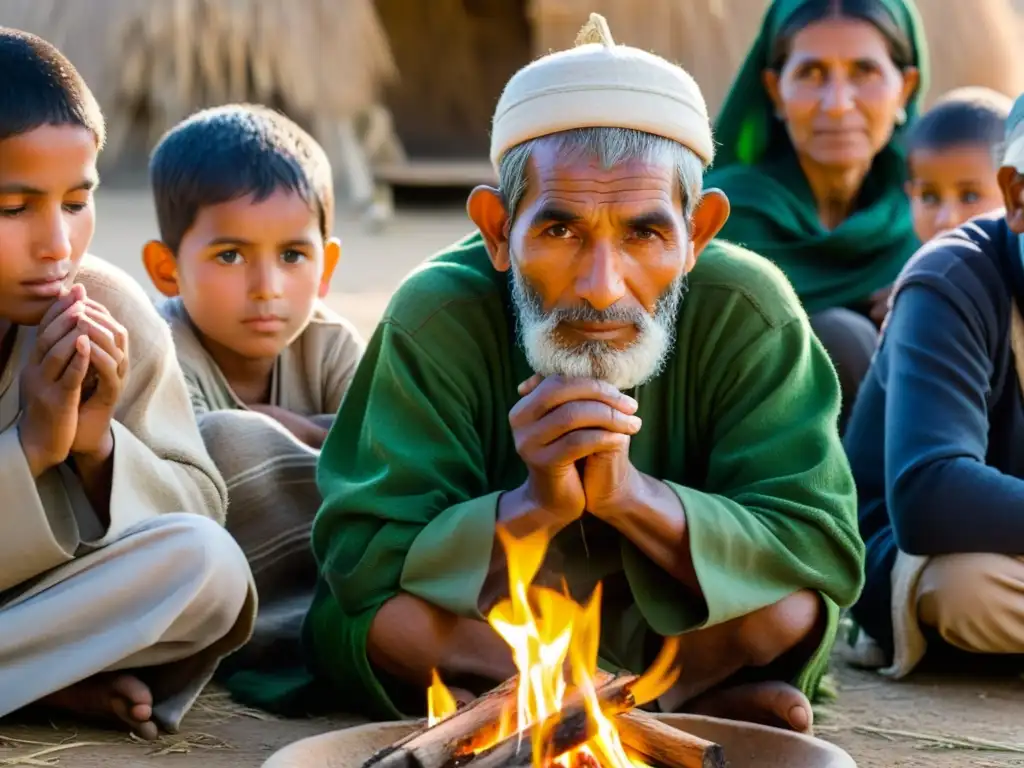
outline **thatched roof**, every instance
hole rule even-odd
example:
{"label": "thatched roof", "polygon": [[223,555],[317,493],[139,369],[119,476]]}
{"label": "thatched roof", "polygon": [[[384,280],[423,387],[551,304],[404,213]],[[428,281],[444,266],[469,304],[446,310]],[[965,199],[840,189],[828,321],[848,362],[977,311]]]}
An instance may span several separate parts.
{"label": "thatched roof", "polygon": [[59,47],[76,65],[95,92],[111,123],[111,154],[115,154],[127,130],[144,118],[151,138],[198,108],[230,101],[251,101],[277,105],[296,118],[310,120],[315,116],[348,117],[364,111],[379,100],[382,88],[397,75],[388,42],[370,0],[0,0],[0,24],[37,33]]}

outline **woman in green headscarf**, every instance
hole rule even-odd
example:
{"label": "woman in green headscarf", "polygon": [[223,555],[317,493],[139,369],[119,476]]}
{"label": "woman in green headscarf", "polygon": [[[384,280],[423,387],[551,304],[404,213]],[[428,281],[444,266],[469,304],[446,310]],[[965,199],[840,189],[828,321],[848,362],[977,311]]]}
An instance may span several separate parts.
{"label": "woman in green headscarf", "polygon": [[725,190],[733,209],[720,237],[742,244],[775,262],[788,275],[839,372],[844,394],[843,422],[876,347],[878,325],[884,315],[889,286],[918,246],[903,185],[906,178],[901,136],[917,114],[927,68],[923,32],[913,0],[775,0],[767,11],[759,34],[731,90],[715,125],[719,151],[706,185]]}

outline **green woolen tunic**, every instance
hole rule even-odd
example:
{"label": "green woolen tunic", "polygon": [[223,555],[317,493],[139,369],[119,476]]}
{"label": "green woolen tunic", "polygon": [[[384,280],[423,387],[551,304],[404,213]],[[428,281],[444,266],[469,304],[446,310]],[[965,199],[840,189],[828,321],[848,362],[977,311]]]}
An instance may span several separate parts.
{"label": "green woolen tunic", "polygon": [[[631,441],[630,456],[636,468],[667,483],[679,496],[686,512],[692,555],[703,599],[672,578],[620,533],[591,515],[565,529],[552,543],[553,557],[575,593],[604,581],[601,652],[603,665],[639,671],[651,661],[652,637],[675,635],[728,621],[774,603],[801,588],[819,590],[828,613],[826,637],[793,682],[811,696],[818,688],[836,632],[839,608],[855,601],[862,584],[863,546],[857,531],[855,487],[836,429],[840,401],[837,376],[786,279],[769,261],[730,244],[712,243],[693,270],[679,316],[676,347],[661,375],[633,391],[644,427]],[[478,599],[491,559],[499,495],[523,483],[527,472],[515,449],[507,415],[518,399],[517,385],[533,373],[516,341],[507,275],[494,270],[478,233],[427,261],[401,284],[371,342],[322,451],[317,477],[324,501],[313,527],[313,545],[321,570],[319,590],[305,625],[306,646],[316,670],[338,689],[338,705],[356,705],[383,719],[422,712],[426,698],[375,669],[367,659],[367,635],[377,609],[402,590],[463,616],[478,617]]]}

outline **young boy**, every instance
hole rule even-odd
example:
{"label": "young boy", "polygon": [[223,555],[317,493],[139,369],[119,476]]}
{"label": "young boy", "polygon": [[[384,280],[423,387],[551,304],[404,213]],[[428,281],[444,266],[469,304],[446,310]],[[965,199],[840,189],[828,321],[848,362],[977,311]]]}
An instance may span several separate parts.
{"label": "young boy", "polygon": [[923,244],[942,232],[957,227],[975,216],[1002,208],[1003,202],[996,176],[998,165],[998,148],[1003,139],[1006,120],[1012,106],[1012,99],[986,88],[972,87],[951,91],[917,122],[908,138],[908,162],[910,178],[907,184],[917,235]]}
{"label": "young boy", "polygon": [[5,499],[0,529],[0,717],[33,703],[86,716],[120,719],[142,737],[155,738],[159,726],[174,731],[221,659],[242,645],[250,634],[256,605],[250,572],[242,552],[223,528],[227,491],[200,438],[167,328],[139,286],[118,269],[86,254],[94,229],[93,190],[97,182],[96,161],[105,133],[98,104],[70,62],[48,43],[32,35],[0,27],[0,487]]}
{"label": "young boy", "polygon": [[327,293],[341,247],[330,231],[333,219],[332,171],[325,154],[312,137],[284,116],[261,106],[231,105],[200,112],[169,131],[152,153],[150,169],[161,239],[146,244],[142,258],[155,285],[168,298],[160,309],[169,322],[205,443],[228,484],[230,505],[227,526],[249,558],[260,596],[260,616],[252,643],[232,663],[245,668],[262,667],[298,652],[299,629],[318,575],[309,542],[310,528],[321,500],[314,481],[319,450],[362,355],[363,343],[355,328],[318,301]]}

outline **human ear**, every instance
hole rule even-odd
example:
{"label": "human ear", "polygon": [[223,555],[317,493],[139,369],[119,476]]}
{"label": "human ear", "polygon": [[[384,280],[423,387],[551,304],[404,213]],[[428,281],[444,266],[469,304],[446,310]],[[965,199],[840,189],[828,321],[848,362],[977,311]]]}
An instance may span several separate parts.
{"label": "human ear", "polygon": [[510,267],[510,256],[508,240],[508,230],[509,218],[500,191],[490,186],[483,185],[475,188],[470,194],[467,205],[467,211],[469,216],[480,231],[495,269],[502,272],[507,271]]}
{"label": "human ear", "polygon": [[1010,229],[1017,234],[1024,234],[1024,177],[1013,166],[1003,166],[998,170],[997,177],[1002,194],[1006,213],[1006,220]]}
{"label": "human ear", "polygon": [[330,290],[330,283],[340,258],[341,250],[340,240],[337,238],[329,238],[325,244],[324,251],[323,270],[318,291],[318,297],[322,299],[326,297]]}
{"label": "human ear", "polygon": [[688,273],[693,268],[699,255],[721,230],[728,218],[730,211],[730,204],[726,195],[720,190],[712,188],[705,191],[692,216],[689,249],[685,271]]}
{"label": "human ear", "polygon": [[174,297],[179,294],[177,270],[177,262],[170,248],[163,242],[156,240],[151,240],[143,246],[142,259],[147,272],[154,285],[160,293],[166,297]]}

